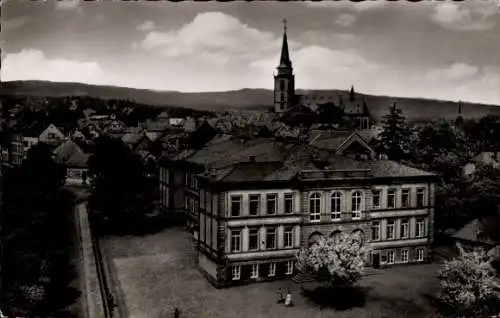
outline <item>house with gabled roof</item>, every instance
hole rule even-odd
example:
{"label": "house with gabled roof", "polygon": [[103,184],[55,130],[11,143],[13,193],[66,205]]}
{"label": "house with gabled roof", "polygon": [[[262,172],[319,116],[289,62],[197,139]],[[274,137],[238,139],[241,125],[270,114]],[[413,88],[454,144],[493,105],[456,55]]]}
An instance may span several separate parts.
{"label": "house with gabled roof", "polygon": [[374,158],[376,154],[370,146],[369,144],[357,130],[351,131],[338,131],[320,130],[318,131],[313,131],[309,138],[309,144],[318,148],[331,150],[338,154],[360,156],[366,156],[369,158]]}
{"label": "house with gabled roof", "polygon": [[490,256],[494,258],[500,258],[500,215],[493,215],[487,217],[477,218],[472,220],[459,230],[452,236],[459,250],[470,251],[476,249],[480,249],[486,252]]}
{"label": "house with gabled roof", "polygon": [[66,139],[66,135],[63,133],[61,129],[57,127],[53,124],[49,124],[47,128],[43,131],[41,133],[38,138],[40,142],[43,142],[49,144],[59,144],[62,142]]}
{"label": "house with gabled roof", "polygon": [[71,140],[67,140],[54,150],[54,158],[56,162],[63,164],[66,168],[66,184],[73,185],[86,185],[89,183],[88,176],[88,170],[89,158],[91,157],[91,153],[84,151],[80,145]]}

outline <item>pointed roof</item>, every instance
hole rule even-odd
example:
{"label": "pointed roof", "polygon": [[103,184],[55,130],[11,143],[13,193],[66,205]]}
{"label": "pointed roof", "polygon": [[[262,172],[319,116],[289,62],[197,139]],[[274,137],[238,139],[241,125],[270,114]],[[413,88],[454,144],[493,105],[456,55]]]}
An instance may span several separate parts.
{"label": "pointed roof", "polygon": [[280,61],[279,67],[291,67],[292,65],[289,54],[287,38],[287,32],[286,34],[287,29],[286,24],[286,20],[284,20],[284,32],[282,45]]}

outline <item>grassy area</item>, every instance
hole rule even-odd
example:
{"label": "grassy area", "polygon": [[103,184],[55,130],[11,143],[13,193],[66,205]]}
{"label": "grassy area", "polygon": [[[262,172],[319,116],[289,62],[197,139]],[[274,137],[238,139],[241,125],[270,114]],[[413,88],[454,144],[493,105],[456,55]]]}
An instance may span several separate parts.
{"label": "grassy area", "polygon": [[[103,240],[103,249],[111,261],[118,290],[125,306],[126,314],[133,318],[143,318],[170,317],[177,306],[181,311],[181,317],[215,317],[219,318],[232,317],[334,317],[338,318],[357,317],[361,318],[420,317],[430,317],[434,310],[427,297],[435,294],[438,286],[436,277],[438,265],[432,264],[392,268],[364,277],[361,284],[366,294],[358,307],[338,311],[328,306],[322,306],[300,293],[300,286],[290,281],[278,281],[217,290],[208,283],[194,265],[195,256],[189,234],[178,229],[168,229],[156,234],[139,237],[111,237]],[[282,287],[291,291],[296,305],[292,309],[276,303],[276,289]]]}

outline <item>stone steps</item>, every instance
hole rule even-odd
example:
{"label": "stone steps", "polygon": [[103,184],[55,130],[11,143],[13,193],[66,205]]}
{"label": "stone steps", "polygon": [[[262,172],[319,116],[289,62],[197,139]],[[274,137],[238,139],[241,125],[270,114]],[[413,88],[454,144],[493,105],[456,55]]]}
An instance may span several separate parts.
{"label": "stone steps", "polygon": [[312,282],[315,280],[313,276],[309,274],[301,273],[294,275],[291,280],[296,283],[299,284],[310,282]]}

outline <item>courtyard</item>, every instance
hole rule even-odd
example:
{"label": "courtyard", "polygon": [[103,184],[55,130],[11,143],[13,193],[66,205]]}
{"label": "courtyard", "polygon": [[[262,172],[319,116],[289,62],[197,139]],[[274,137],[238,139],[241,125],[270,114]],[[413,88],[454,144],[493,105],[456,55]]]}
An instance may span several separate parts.
{"label": "courtyard", "polygon": [[[289,280],[254,284],[226,289],[215,289],[202,275],[197,269],[195,263],[196,256],[190,234],[178,228],[170,228],[155,234],[138,237],[108,237],[103,239],[102,248],[108,261],[118,305],[123,317],[142,318],[172,317],[175,307],[180,309],[181,317],[215,317],[219,318],[240,317],[333,317],[340,318],[355,317],[378,318],[431,317],[435,311],[430,299],[437,293],[438,281],[436,277],[439,265],[435,264],[417,265],[380,270],[364,277],[360,283],[365,293],[363,304],[344,310],[337,310],[325,304],[321,305],[300,293],[300,286]],[[276,292],[277,288],[286,288],[292,293],[295,307],[286,307],[282,304],[276,304]],[[305,289],[311,289],[313,284],[306,284]]]}

